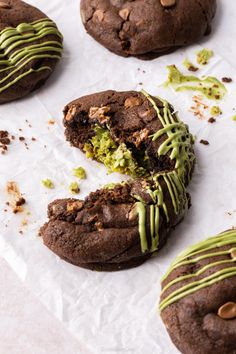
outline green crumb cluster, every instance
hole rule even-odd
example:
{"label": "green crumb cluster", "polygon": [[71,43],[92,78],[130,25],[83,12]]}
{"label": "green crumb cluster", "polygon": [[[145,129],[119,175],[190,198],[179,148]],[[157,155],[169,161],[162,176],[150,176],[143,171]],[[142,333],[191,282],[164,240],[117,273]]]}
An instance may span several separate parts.
{"label": "green crumb cluster", "polygon": [[203,49],[197,53],[197,60],[198,64],[202,65],[206,65],[208,64],[210,59],[213,57],[214,53],[213,51],[205,48]]}
{"label": "green crumb cluster", "polygon": [[79,194],[80,190],[79,185],[77,182],[72,182],[69,187],[69,191],[73,194]]}
{"label": "green crumb cluster", "polygon": [[209,99],[216,100],[222,100],[225,95],[227,91],[224,84],[214,77],[209,77],[199,78],[193,75],[185,75],[174,65],[170,65],[172,66],[167,66],[168,72],[168,79],[165,84],[166,87],[170,86],[174,88],[176,92],[183,91],[197,91],[199,92]]}
{"label": "green crumb cluster", "polygon": [[52,180],[48,179],[44,179],[43,181],[42,179],[42,185],[46,188],[50,189],[54,189],[55,187],[54,182],[53,184]]}
{"label": "green crumb cluster", "polygon": [[104,164],[107,169],[109,173],[116,172],[132,176],[133,177],[139,177],[144,176],[146,172],[144,168],[138,166],[138,163],[134,159],[131,152],[124,143],[119,145],[115,143],[111,137],[109,130],[96,125],[94,129],[95,134],[84,146],[84,151],[86,152],[86,156]]}
{"label": "green crumb cluster", "polygon": [[233,121],[236,121],[236,116],[235,114],[232,118]]}
{"label": "green crumb cluster", "polygon": [[211,115],[215,117],[216,117],[222,114],[222,112],[219,106],[212,106],[210,112]]}
{"label": "green crumb cluster", "polygon": [[86,172],[84,168],[82,167],[77,167],[79,168],[74,168],[73,171],[73,175],[81,180],[82,180],[86,179],[87,175],[86,177]]}

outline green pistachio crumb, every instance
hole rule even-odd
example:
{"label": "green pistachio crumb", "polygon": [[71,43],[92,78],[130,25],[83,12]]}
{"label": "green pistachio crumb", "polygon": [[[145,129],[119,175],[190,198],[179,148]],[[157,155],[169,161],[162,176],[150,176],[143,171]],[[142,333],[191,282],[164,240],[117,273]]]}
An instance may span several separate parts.
{"label": "green pistachio crumb", "polygon": [[79,194],[80,190],[79,185],[77,182],[72,182],[69,187],[69,191],[73,194]]}
{"label": "green pistachio crumb", "polygon": [[214,52],[208,49],[205,48],[201,50],[202,51],[197,52],[197,62],[201,65],[206,65],[208,64],[210,59],[213,57],[214,53]]}
{"label": "green pistachio crumb", "polygon": [[211,115],[215,117],[221,115],[222,113],[222,112],[219,106],[212,106],[210,112]]}
{"label": "green pistachio crumb", "polygon": [[79,168],[74,168],[73,171],[73,175],[78,178],[82,180],[86,179],[87,176],[86,173],[85,169],[82,167],[77,167]]}
{"label": "green pistachio crumb", "polygon": [[42,179],[42,185],[46,188],[50,189],[54,189],[55,187],[55,186],[52,180],[48,179],[44,179],[43,181]]}
{"label": "green pistachio crumb", "polygon": [[236,121],[236,116],[235,114],[232,118],[233,121]]}
{"label": "green pistachio crumb", "polygon": [[86,153],[87,158],[91,158],[99,162],[102,162],[106,167],[109,173],[116,172],[126,174],[134,177],[138,177],[144,176],[146,172],[144,168],[139,166],[137,162],[133,157],[131,152],[124,143],[118,144],[115,142],[113,140],[108,129],[101,128],[100,126],[95,126],[94,130],[95,134],[84,146],[84,150]]}

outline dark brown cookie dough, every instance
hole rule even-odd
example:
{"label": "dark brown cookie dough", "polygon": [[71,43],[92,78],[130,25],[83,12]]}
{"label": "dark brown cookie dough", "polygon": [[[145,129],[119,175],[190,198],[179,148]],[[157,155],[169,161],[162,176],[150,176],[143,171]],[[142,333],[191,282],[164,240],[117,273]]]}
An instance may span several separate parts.
{"label": "dark brown cookie dough", "polygon": [[81,15],[83,23],[88,33],[101,44],[111,51],[122,56],[134,56],[144,59],[151,59],[174,50],[179,47],[191,44],[195,42],[205,35],[209,34],[211,30],[211,23],[216,11],[216,0],[115,0],[81,0]]}
{"label": "dark brown cookie dough", "polygon": [[139,265],[160,249],[164,244],[172,228],[180,222],[189,206],[190,201],[186,189],[192,174],[195,159],[193,151],[193,140],[186,125],[179,120],[173,109],[166,101],[150,96],[146,93],[132,91],[126,92],[107,91],[83,97],[67,105],[64,111],[64,121],[66,138],[74,146],[85,152],[87,156],[105,164],[109,171],[124,173],[134,178],[128,182],[106,187],[91,194],[84,201],[67,199],[54,201],[49,207],[49,222],[41,229],[40,233],[46,245],[54,252],[62,258],[78,266],[99,270],[118,270]]}
{"label": "dark brown cookie dough", "polygon": [[172,340],[179,350],[185,354],[236,354],[236,230],[229,230],[217,236],[200,243],[188,249],[176,259],[163,279],[162,284],[162,290],[160,307],[161,311],[161,316]]}
{"label": "dark brown cookie dough", "polygon": [[0,3],[0,104],[21,98],[43,85],[54,69],[61,56],[62,50],[62,36],[58,30],[54,22],[49,19],[44,13],[32,6],[20,0],[1,0]]}

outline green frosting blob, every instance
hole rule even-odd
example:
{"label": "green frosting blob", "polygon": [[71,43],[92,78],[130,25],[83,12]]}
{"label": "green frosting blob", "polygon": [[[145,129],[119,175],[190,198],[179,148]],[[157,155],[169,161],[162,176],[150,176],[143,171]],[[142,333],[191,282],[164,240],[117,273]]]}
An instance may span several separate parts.
{"label": "green frosting blob", "polygon": [[[34,72],[48,71],[52,71],[51,67],[46,65],[37,69],[27,68],[27,64],[33,60],[40,59],[60,59],[62,54],[63,49],[61,44],[62,36],[58,30],[54,22],[47,18],[43,18],[30,24],[24,23],[19,24],[16,28],[10,27],[6,28],[0,32],[0,93],[3,92],[20,80]],[[45,36],[54,35],[56,39],[45,41],[42,40]],[[41,39],[41,42],[37,44],[34,42]]]}
{"label": "green frosting blob", "polygon": [[185,91],[197,91],[199,92],[209,99],[216,100],[222,100],[227,92],[225,85],[216,78],[214,77],[206,77],[201,79],[193,75],[185,75],[179,71],[175,64],[170,66],[166,66],[169,72],[168,79],[165,84],[166,87],[170,86],[174,88],[176,92]]}
{"label": "green frosting blob", "polygon": [[[206,240],[188,248],[188,249],[180,254],[172,264],[162,280],[164,281],[171,274],[173,270],[186,265],[196,264],[201,260],[214,257],[215,261],[206,265],[199,269],[196,273],[180,276],[170,282],[163,288],[162,293],[163,294],[174,285],[178,284],[187,279],[191,279],[192,281],[182,286],[178,287],[178,289],[173,291],[166,297],[163,300],[160,304],[160,312],[170,305],[178,301],[186,296],[196,292],[201,289],[212,285],[222,280],[236,275],[236,267],[227,267],[213,273],[209,276],[205,276],[199,280],[194,280],[198,277],[203,275],[207,270],[219,265],[230,264],[230,263],[235,264],[236,260],[235,258],[224,260],[220,260],[221,256],[226,255],[231,255],[231,253],[236,251],[236,230],[230,230]],[[220,251],[216,251],[217,248],[223,247],[224,246],[229,246],[229,250]]]}
{"label": "green frosting blob", "polygon": [[132,156],[132,153],[127,147],[124,143],[118,145],[111,137],[109,130],[96,125],[94,129],[95,134],[84,146],[84,151],[86,152],[86,156],[93,159],[103,163],[106,167],[109,173],[116,172],[134,177],[140,177],[146,175],[146,170],[138,165],[138,164]]}

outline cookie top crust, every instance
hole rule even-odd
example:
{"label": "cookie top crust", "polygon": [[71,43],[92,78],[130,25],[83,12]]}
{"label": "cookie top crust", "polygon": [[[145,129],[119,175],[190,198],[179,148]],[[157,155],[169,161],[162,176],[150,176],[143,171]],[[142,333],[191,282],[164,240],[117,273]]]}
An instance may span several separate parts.
{"label": "cookie top crust", "polygon": [[[70,200],[62,200],[56,201],[49,206],[49,221],[41,230],[41,234],[46,245],[62,258],[74,264],[92,269],[109,270],[117,270],[139,265],[156,252],[163,246],[172,228],[180,222],[189,206],[189,196],[186,189],[193,171],[195,159],[193,148],[193,139],[186,125],[180,121],[172,106],[166,101],[143,92],[130,91],[126,92],[106,91],[82,97],[70,103],[65,107],[64,114],[65,135],[70,144],[84,152],[86,156],[104,164],[110,172],[117,172],[129,175],[133,179],[110,187],[105,187],[91,194],[83,201],[77,201],[81,208],[70,213]],[[74,246],[77,242],[76,253],[71,246],[67,247],[66,240],[70,246],[72,237]],[[79,237],[79,233],[83,233],[83,238]]]}
{"label": "cookie top crust", "polygon": [[122,56],[136,56],[142,59],[150,59],[166,53],[181,46],[188,45],[195,42],[211,31],[211,23],[216,11],[216,0],[129,0],[81,0],[81,13],[82,21],[86,29],[91,36],[108,49]]}
{"label": "cookie top crust", "polygon": [[26,95],[42,85],[54,69],[56,64],[61,57],[62,53],[62,42],[63,38],[54,22],[49,19],[46,15],[39,10],[19,0],[5,0],[0,2],[0,103],[8,102],[22,97]]}
{"label": "cookie top crust", "polygon": [[[189,248],[176,258],[167,272],[162,281],[162,289],[160,307],[161,315],[164,322],[173,341],[182,353],[236,353],[236,251],[236,230],[229,230]],[[191,320],[191,331],[187,328]]]}

